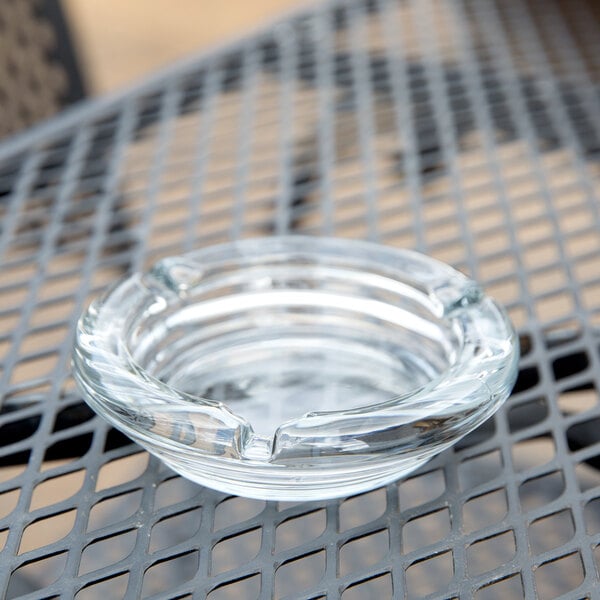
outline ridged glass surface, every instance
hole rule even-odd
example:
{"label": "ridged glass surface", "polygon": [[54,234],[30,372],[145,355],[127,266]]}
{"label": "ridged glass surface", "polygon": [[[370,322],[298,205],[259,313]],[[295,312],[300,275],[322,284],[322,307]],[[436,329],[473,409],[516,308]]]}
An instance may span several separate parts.
{"label": "ridged glass surface", "polygon": [[413,252],[353,241],[298,237],[283,237],[237,242],[159,261],[149,273],[130,276],[90,306],[79,322],[73,361],[76,380],[86,400],[101,415],[183,475],[199,483],[230,493],[268,499],[319,499],[354,494],[404,476],[469,432],[490,416],[508,396],[516,377],[517,351],[514,332],[503,311],[470,280],[444,264]]}

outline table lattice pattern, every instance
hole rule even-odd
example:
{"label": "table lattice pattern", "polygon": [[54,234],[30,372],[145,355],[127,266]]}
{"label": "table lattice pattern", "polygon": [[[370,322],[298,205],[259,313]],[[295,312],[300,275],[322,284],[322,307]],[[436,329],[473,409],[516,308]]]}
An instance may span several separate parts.
{"label": "table lattice pattern", "polygon": [[[595,598],[600,558],[600,136],[600,13],[592,2],[460,0],[351,0],[324,3],[229,46],[172,68],[113,98],[93,101],[0,146],[0,540],[0,593],[7,597],[148,598],[477,598]],[[173,474],[95,416],[82,403],[69,374],[69,355],[77,316],[89,301],[116,279],[166,256],[222,241],[291,232],[357,238],[421,250],[468,273],[505,305],[521,336],[520,376],[512,397],[492,421],[408,479],[354,498],[322,503],[267,503],[231,497],[195,486]]]}

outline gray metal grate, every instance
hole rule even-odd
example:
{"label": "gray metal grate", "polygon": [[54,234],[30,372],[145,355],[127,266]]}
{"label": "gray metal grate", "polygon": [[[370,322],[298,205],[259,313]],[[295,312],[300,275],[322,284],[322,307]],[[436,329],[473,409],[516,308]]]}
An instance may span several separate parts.
{"label": "gray metal grate", "polygon": [[[326,4],[208,56],[179,66],[115,99],[96,101],[0,147],[0,388],[4,393],[0,421],[0,593],[7,596],[101,598],[405,598],[592,598],[598,589],[600,553],[600,203],[600,14],[592,2],[439,0],[355,0]],[[69,375],[68,360],[75,319],[88,301],[117,277],[169,255],[227,239],[290,232],[365,238],[424,251],[469,273],[505,304],[521,335],[521,375],[511,399],[494,420],[407,480],[346,501],[305,504],[264,503],[216,494],[179,479],[94,416],[81,402]]]}

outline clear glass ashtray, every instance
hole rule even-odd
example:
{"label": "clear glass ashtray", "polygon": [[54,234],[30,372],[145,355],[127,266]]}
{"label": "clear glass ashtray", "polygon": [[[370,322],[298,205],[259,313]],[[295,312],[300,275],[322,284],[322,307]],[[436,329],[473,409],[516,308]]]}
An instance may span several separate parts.
{"label": "clear glass ashtray", "polygon": [[85,399],[99,414],[183,476],[217,490],[255,498],[287,500],[323,499],[359,493],[404,476],[487,420],[507,398],[516,378],[518,353],[515,333],[503,310],[470,279],[438,261],[416,253],[362,242],[308,237],[276,237],[231,243],[161,260],[148,273],[129,276],[92,304],[79,321],[73,357],[74,376]]}

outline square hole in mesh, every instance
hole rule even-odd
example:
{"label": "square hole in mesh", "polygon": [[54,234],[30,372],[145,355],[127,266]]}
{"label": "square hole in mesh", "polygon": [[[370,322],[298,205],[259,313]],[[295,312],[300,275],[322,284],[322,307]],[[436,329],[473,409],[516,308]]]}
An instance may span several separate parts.
{"label": "square hole in mesh", "polygon": [[326,525],[326,512],[322,509],[289,519],[281,523],[276,530],[276,551],[281,551],[296,547],[319,537],[325,529]]}
{"label": "square hole in mesh", "polygon": [[90,285],[90,288],[98,294],[104,289],[113,284],[115,280],[119,275],[119,269],[112,265],[110,266],[97,266],[93,274]]}
{"label": "square hole in mesh", "polygon": [[142,490],[138,489],[130,492],[124,493],[104,499],[94,505],[90,512],[88,523],[88,531],[92,531],[123,522],[130,518],[140,507],[142,496]]}
{"label": "square hole in mesh", "polygon": [[241,238],[258,237],[267,235],[273,233],[272,222],[262,223],[263,224],[246,223],[243,228],[241,235],[240,233]]}
{"label": "square hole in mesh", "polygon": [[534,341],[533,337],[530,333],[526,332],[519,332],[519,349],[521,358],[525,357],[531,353],[534,347]]}
{"label": "square hole in mesh", "polygon": [[542,218],[534,219],[536,220],[518,224],[517,229],[517,234],[519,241],[523,244],[531,244],[536,242],[554,238],[554,231],[551,223],[548,219]]}
{"label": "square hole in mesh", "polygon": [[56,581],[63,574],[67,559],[67,552],[62,552],[51,556],[37,560],[30,561],[15,570],[11,575],[6,593],[6,598],[14,598],[19,597],[23,594],[22,587],[25,581],[27,585],[27,592],[33,592],[44,589]]}
{"label": "square hole in mesh", "polygon": [[[560,258],[557,246],[555,242],[546,242],[542,243],[537,243],[523,248],[522,255],[522,259],[526,268],[532,270],[556,264],[560,261]],[[527,244],[527,239],[522,241]]]}
{"label": "square hole in mesh", "polygon": [[518,300],[521,296],[521,287],[517,277],[505,277],[498,281],[490,283],[485,286],[486,293],[499,302],[503,304],[509,304]]}
{"label": "square hole in mesh", "polygon": [[234,535],[219,542],[213,547],[211,555],[211,573],[214,575],[233,569],[238,569],[245,565],[257,556],[260,549],[262,538],[262,528],[255,528],[255,529]]}
{"label": "square hole in mesh", "polygon": [[513,433],[532,427],[545,420],[548,415],[548,406],[545,398],[542,397],[516,404],[508,409],[508,423],[511,433]]}
{"label": "square hole in mesh", "polygon": [[475,600],[506,600],[504,599],[519,600],[525,598],[521,576],[517,574],[510,577],[497,581],[478,590],[475,595]]}
{"label": "square hole in mesh", "polygon": [[99,472],[96,487],[96,491],[114,487],[134,481],[143,475],[147,469],[149,457],[147,453],[143,452],[138,453],[113,460],[102,466]]}
{"label": "square hole in mesh", "polygon": [[355,496],[343,501],[339,510],[339,527],[342,532],[347,530],[373,521],[383,515],[386,509],[387,502],[386,500],[385,489],[379,489],[372,492]]}
{"label": "square hole in mesh", "polygon": [[573,351],[566,355],[556,358],[552,363],[552,369],[555,380],[567,378],[585,371],[589,366],[589,359],[587,353],[583,350],[579,350],[577,351]]}
{"label": "square hole in mesh", "polygon": [[0,304],[3,310],[18,309],[26,302],[29,291],[29,286],[27,285],[16,287],[9,287],[2,289],[0,287]]}
{"label": "square hole in mesh", "polygon": [[541,323],[546,323],[570,316],[574,313],[575,305],[573,297],[571,293],[565,291],[549,295],[535,301],[535,311]]}
{"label": "square hole in mesh", "polygon": [[17,505],[20,494],[20,489],[16,489],[10,490],[0,494],[0,518],[4,518],[10,514],[14,509]]}
{"label": "square hole in mesh", "polygon": [[473,233],[480,233],[489,231],[491,228],[495,228],[502,225],[504,221],[504,214],[498,207],[491,207],[483,211],[471,212],[469,215],[469,222],[470,228]]}
{"label": "square hole in mesh", "polygon": [[583,462],[576,465],[575,469],[575,473],[579,487],[582,492],[599,487],[600,487],[600,473],[599,469],[600,465],[600,456],[597,455],[588,460],[590,464]]}
{"label": "square hole in mesh", "polygon": [[558,547],[568,542],[574,536],[575,532],[574,524],[571,510],[567,509],[538,519],[531,523],[529,527],[529,541],[532,552],[538,554]]}
{"label": "square hole in mesh", "polygon": [[155,496],[154,507],[156,510],[192,499],[198,495],[201,488],[196,484],[182,477],[175,476],[160,483]]}
{"label": "square hole in mesh", "polygon": [[164,207],[160,210],[155,211],[153,215],[153,230],[160,230],[176,228],[185,230],[186,221],[189,217],[190,208],[188,203],[177,202],[179,203],[172,203]]}
{"label": "square hole in mesh", "polygon": [[193,509],[163,518],[153,525],[151,533],[149,551],[154,553],[158,550],[176,545],[194,536],[199,529],[201,518],[201,508],[193,508]]}
{"label": "square hole in mesh", "polygon": [[383,233],[392,232],[397,230],[404,231],[411,230],[414,226],[414,217],[410,205],[410,200],[407,196],[406,191],[401,185],[392,185],[388,188],[382,189],[378,192],[378,199],[377,206],[378,210],[379,226]]}
{"label": "square hole in mesh", "polygon": [[345,576],[355,571],[362,570],[377,564],[386,556],[389,550],[389,534],[387,530],[383,530],[354,539],[345,543],[341,548],[339,554],[339,571],[341,576]]}
{"label": "square hole in mesh", "polygon": [[46,273],[51,276],[58,276],[76,271],[81,272],[86,256],[84,249],[69,249],[65,251],[61,249],[57,249],[50,259],[47,265]]}
{"label": "square hole in mesh", "polygon": [[[26,451],[9,454],[5,453],[0,455],[3,465],[6,465],[0,467],[0,484],[5,484],[18,477],[24,473],[28,464],[30,456],[30,451],[26,449]],[[8,485],[2,485],[5,490]]]}
{"label": "square hole in mesh", "polygon": [[493,437],[496,432],[496,426],[495,419],[489,419],[457,442],[457,443],[454,447],[456,452],[484,443],[488,440]]}
{"label": "square hole in mesh", "polygon": [[411,564],[406,571],[406,580],[407,594],[409,598],[420,598],[438,592],[445,590],[454,575],[453,556],[452,551],[448,551]]}
{"label": "square hole in mesh", "polygon": [[[468,254],[465,243],[462,240],[449,243],[445,243],[430,249],[428,249],[428,254],[434,258],[435,258],[460,269],[461,264],[466,261]],[[404,247],[414,247],[413,243]],[[399,240],[395,245],[402,246]]]}
{"label": "square hole in mesh", "polygon": [[450,513],[448,509],[442,509],[411,520],[402,528],[402,537],[403,549],[405,553],[411,552],[415,550],[438,542],[443,539],[450,533],[451,527]]}
{"label": "square hole in mesh", "polygon": [[592,419],[587,419],[574,424],[567,429],[566,433],[569,449],[574,451],[594,445],[600,442],[600,416]]}
{"label": "square hole in mesh", "polygon": [[523,329],[527,324],[529,319],[530,311],[529,307],[528,307],[523,304],[513,304],[504,307],[508,314],[510,320],[513,324],[517,331]]}
{"label": "square hole in mesh", "polygon": [[325,572],[325,567],[326,557],[324,551],[319,551],[285,563],[278,568],[275,574],[275,595],[277,598],[291,594],[298,594],[318,584],[321,580]]}
{"label": "square hole in mesh", "polygon": [[198,570],[199,566],[199,551],[193,551],[165,559],[150,566],[144,573],[142,592],[141,597],[145,598],[159,593],[168,591],[193,578]]}
{"label": "square hole in mesh", "polygon": [[584,286],[581,292],[581,296],[583,301],[583,305],[589,310],[597,310],[600,306],[600,281],[599,283],[595,283]]}
{"label": "square hole in mesh", "polygon": [[575,589],[583,582],[584,576],[583,566],[580,554],[575,552],[540,565],[535,571],[535,580],[538,596],[542,600],[548,600],[556,598],[566,593]]}
{"label": "square hole in mesh", "polygon": [[24,440],[29,438],[35,434],[39,426],[41,419],[41,415],[37,414],[32,414],[28,411],[29,415],[19,419],[17,413],[10,415],[14,420],[4,422],[0,427],[0,447],[10,445]]}
{"label": "square hole in mesh", "polygon": [[552,291],[563,289],[567,286],[568,282],[567,277],[563,268],[554,267],[549,269],[545,269],[539,272],[531,274],[528,279],[528,284],[530,292],[534,295],[538,295]]}
{"label": "square hole in mesh", "polygon": [[556,449],[553,439],[549,436],[541,436],[530,438],[517,442],[512,445],[512,456],[514,469],[519,472],[543,465],[553,460],[556,454]]}
{"label": "square hole in mesh", "polygon": [[519,490],[519,495],[522,508],[526,511],[534,509],[549,503],[557,499],[563,494],[565,487],[564,477],[561,471],[555,471],[544,475],[527,480],[520,485]]}
{"label": "square hole in mesh", "polygon": [[523,392],[535,387],[539,383],[540,379],[539,370],[533,366],[531,367],[521,368],[519,371],[518,376],[512,391],[513,396],[518,393]]}
{"label": "square hole in mesh", "polygon": [[81,272],[78,269],[76,272],[48,278],[44,281],[37,294],[38,301],[43,300],[48,300],[62,298],[73,295],[78,289],[82,282]]}
{"label": "square hole in mesh", "polygon": [[52,544],[66,537],[71,531],[75,522],[76,510],[70,510],[35,521],[26,527],[22,536],[18,553],[20,554]]}
{"label": "square hole in mesh", "polygon": [[479,280],[483,282],[491,282],[500,277],[504,277],[515,273],[517,266],[516,261],[514,256],[510,254],[502,254],[502,255],[482,260],[479,266]]}
{"label": "square hole in mesh", "polygon": [[444,492],[446,488],[445,478],[442,469],[426,472],[400,482],[399,487],[399,501],[401,510],[405,510],[411,508],[422,505],[435,499],[440,497]]}
{"label": "square hole in mesh", "polygon": [[388,573],[379,576],[356,584],[345,589],[341,596],[342,600],[384,600],[393,598],[392,576]]}
{"label": "square hole in mesh", "polygon": [[403,248],[415,248],[416,242],[415,232],[411,231],[397,231],[395,232],[391,232],[387,234],[381,235],[381,242],[387,245]]}
{"label": "square hole in mesh", "polygon": [[[565,243],[566,249],[571,258],[576,259],[581,256],[588,256],[580,261],[575,260],[574,271],[577,280],[581,282],[597,277],[597,253],[600,248],[600,232],[595,228],[588,232],[579,232],[566,238]],[[588,255],[593,252],[592,256]]]}
{"label": "square hole in mesh", "polygon": [[431,245],[436,245],[440,243],[451,241],[461,238],[462,233],[458,222],[454,221],[446,222],[433,224],[429,224],[425,232],[426,242]]}
{"label": "square hole in mesh", "polygon": [[[62,439],[47,447],[44,457],[44,461],[41,466],[41,471],[48,471],[55,468],[57,465],[55,461],[60,460],[64,461],[68,459],[73,460],[82,456],[90,449],[94,437],[94,433],[86,433]],[[61,466],[66,463],[62,462]]]}
{"label": "square hole in mesh", "polygon": [[465,533],[469,533],[486,527],[494,524],[502,520],[508,512],[508,504],[505,490],[501,488],[479,496],[472,498],[465,503],[463,507],[463,525]]}
{"label": "square hole in mesh", "polygon": [[35,275],[39,268],[39,264],[32,262],[30,263],[21,263],[10,265],[4,264],[2,271],[3,271],[3,279],[2,281],[3,285],[7,287],[16,284],[24,284],[28,285],[30,281]]}
{"label": "square hole in mesh", "polygon": [[488,233],[479,235],[474,237],[474,250],[477,256],[484,257],[502,252],[508,252],[511,246],[509,237],[505,230]]}
{"label": "square hole in mesh", "polygon": [[171,228],[173,229],[155,230],[150,234],[149,238],[151,241],[151,246],[152,251],[168,249],[172,252],[176,251],[173,249],[180,247],[182,239],[182,233],[180,228]]}
{"label": "square hole in mesh", "polygon": [[59,431],[80,425],[85,422],[95,417],[96,413],[86,404],[82,402],[77,402],[77,403],[69,405],[59,411],[56,416],[53,429],[53,432]]}
{"label": "square hole in mesh", "polygon": [[511,169],[505,168],[506,177],[505,178],[505,185],[507,194],[513,202],[515,204],[519,204],[518,199],[522,202],[529,200],[530,197],[538,195],[539,192],[538,187],[534,179],[529,177],[518,175],[513,165]]}
{"label": "square hole in mesh", "polygon": [[103,452],[109,452],[109,451],[129,446],[134,450],[134,442],[122,432],[112,427],[101,427],[99,429],[104,440]]}
{"label": "square hole in mesh", "polygon": [[82,556],[79,569],[80,575],[105,568],[115,564],[127,557],[133,550],[135,546],[137,535],[137,530],[131,530],[119,533],[92,543],[85,547]]}
{"label": "square hole in mesh", "polygon": [[459,479],[462,490],[467,490],[492,480],[502,472],[502,459],[499,449],[464,460],[459,466]]}
{"label": "square hole in mesh", "polygon": [[257,574],[232,582],[227,582],[213,590],[207,595],[207,600],[252,600],[257,599],[261,590],[261,576]]}
{"label": "square hole in mesh", "polygon": [[509,562],[514,556],[516,552],[516,545],[513,531],[507,531],[494,536],[478,541],[468,547],[467,552],[468,572],[474,576],[487,572],[497,568]]}
{"label": "square hole in mesh", "polygon": [[34,489],[31,500],[30,510],[36,510],[43,507],[58,503],[75,495],[82,487],[85,476],[85,469],[69,473],[48,479],[38,484]]}
{"label": "square hole in mesh", "polygon": [[336,223],[336,236],[338,237],[352,239],[362,239],[368,236],[369,231],[367,222],[363,219],[359,220],[361,221],[341,223]]}
{"label": "square hole in mesh", "polygon": [[123,573],[97,582],[92,582],[80,590],[75,596],[75,600],[96,600],[99,598],[124,598],[126,593],[129,577],[129,573]]}
{"label": "square hole in mesh", "polygon": [[586,530],[588,534],[592,535],[600,532],[600,496],[592,499],[585,505],[584,514],[584,518],[586,526]]}
{"label": "square hole in mesh", "polygon": [[45,353],[39,356],[30,357],[20,360],[11,372],[10,385],[17,385],[29,381],[42,379],[50,376],[57,366],[59,357],[58,352]]}
{"label": "square hole in mesh", "polygon": [[591,210],[585,206],[579,206],[568,211],[565,211],[561,214],[560,223],[561,230],[566,233],[574,232],[578,232],[579,230],[587,228],[590,224],[594,222],[594,215]]}
{"label": "square hole in mesh", "polygon": [[216,507],[214,522],[214,529],[215,531],[232,525],[246,521],[260,514],[264,509],[267,504],[263,501],[237,497],[232,497],[226,499]]}
{"label": "square hole in mesh", "polygon": [[3,529],[5,530],[0,530],[0,552],[3,550],[9,535],[9,529]]}
{"label": "square hole in mesh", "polygon": [[[587,256],[571,262],[571,267],[575,277],[575,281],[582,283],[589,283],[596,280],[600,271],[600,252],[597,250],[592,253],[592,256]],[[583,250],[589,253],[589,241],[588,244],[582,243]],[[594,236],[598,237],[598,233],[594,232]],[[578,235],[577,240],[581,243]]]}
{"label": "square hole in mesh", "polygon": [[75,301],[72,299],[63,299],[52,302],[45,302],[37,306],[32,313],[29,323],[31,327],[39,327],[53,323],[62,323],[69,320],[75,309]]}

